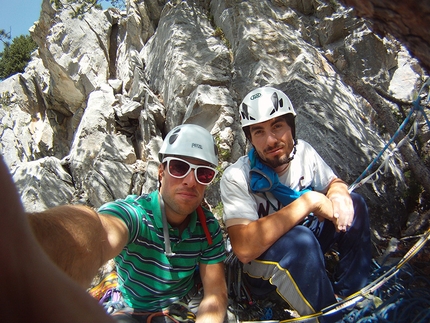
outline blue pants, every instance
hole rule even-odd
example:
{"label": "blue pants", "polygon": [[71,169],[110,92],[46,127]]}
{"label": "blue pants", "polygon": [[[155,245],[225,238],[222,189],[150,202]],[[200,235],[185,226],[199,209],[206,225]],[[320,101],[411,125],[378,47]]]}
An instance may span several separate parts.
{"label": "blue pants", "polygon": [[[259,294],[275,289],[281,297],[303,316],[317,312],[327,306],[336,302],[335,293],[342,296],[347,296],[359,290],[366,285],[370,273],[371,251],[369,220],[367,207],[362,197],[355,193],[351,194],[354,205],[354,219],[352,225],[347,232],[336,232],[335,227],[331,221],[326,220],[322,222],[313,221],[309,227],[298,225],[285,234],[257,259],[248,264],[244,264],[244,272],[250,276],[248,280],[253,294]],[[334,273],[334,283],[330,280],[325,269],[324,254],[336,243],[340,258]],[[335,322],[340,318],[338,314],[331,317],[320,317],[319,322]]]}

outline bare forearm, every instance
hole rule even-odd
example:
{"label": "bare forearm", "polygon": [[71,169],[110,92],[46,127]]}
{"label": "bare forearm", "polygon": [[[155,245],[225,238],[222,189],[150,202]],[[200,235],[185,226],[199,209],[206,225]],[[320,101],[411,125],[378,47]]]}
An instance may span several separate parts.
{"label": "bare forearm", "polygon": [[336,179],[334,179],[330,184],[328,188],[326,196],[330,199],[339,195],[349,195],[348,188],[347,184],[342,180],[338,178]]}
{"label": "bare forearm", "polygon": [[201,323],[222,323],[226,314],[228,300],[227,299],[227,290],[225,278],[225,271],[224,262],[209,265],[205,264],[200,264],[200,273],[203,286],[204,296],[199,306],[197,316],[196,322]]}
{"label": "bare forearm", "polygon": [[[34,320],[47,323],[62,322],[73,322],[104,323],[113,322],[96,300],[52,263],[40,247],[27,224],[28,229],[13,231],[17,239],[7,239],[6,248],[2,247],[1,255],[3,260],[0,272],[1,279],[0,288],[4,297],[0,296],[0,300],[4,307],[2,314],[2,320],[9,322],[29,322]],[[26,303],[26,310],[22,311],[22,302],[24,298]],[[25,219],[24,212],[18,217]],[[9,231],[11,226],[6,227]],[[14,216],[19,216],[15,212]]]}
{"label": "bare forearm", "polygon": [[64,206],[56,207],[40,213],[34,213],[28,214],[29,221],[32,229],[39,243],[54,263],[82,286],[86,288],[90,285],[92,278],[96,275],[98,268],[108,259],[104,259],[103,250],[103,244],[107,238],[99,217],[95,211],[87,207],[70,205]]}
{"label": "bare forearm", "polygon": [[323,194],[315,192],[309,192],[277,212],[252,222],[246,225],[237,225],[229,227],[228,230],[234,252],[242,262],[246,263],[258,257],[283,235],[299,223],[312,212],[320,218],[331,218],[332,214],[331,203]]}
{"label": "bare forearm", "polygon": [[246,263],[257,258],[259,256],[265,251],[277,240],[284,234],[300,222],[301,217],[297,214],[291,214],[291,217],[286,216],[282,213],[278,213],[261,218],[246,225],[235,225],[228,228],[228,232],[230,237],[234,252],[241,262]]}

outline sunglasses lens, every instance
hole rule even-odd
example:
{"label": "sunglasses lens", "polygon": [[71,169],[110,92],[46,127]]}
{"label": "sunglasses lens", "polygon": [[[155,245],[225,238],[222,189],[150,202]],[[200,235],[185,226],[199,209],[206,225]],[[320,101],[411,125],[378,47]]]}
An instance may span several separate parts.
{"label": "sunglasses lens", "polygon": [[163,162],[167,161],[167,165],[169,174],[174,177],[179,178],[183,178],[188,175],[192,166],[195,171],[195,175],[197,180],[200,184],[207,185],[211,183],[215,177],[217,172],[212,168],[207,166],[191,165],[183,160],[170,158],[166,158]]}
{"label": "sunglasses lens", "polygon": [[169,163],[168,168],[169,166],[169,172],[172,176],[181,177],[185,176],[189,170],[190,168],[190,166],[186,163],[182,161],[178,160],[170,160]]}
{"label": "sunglasses lens", "polygon": [[197,178],[201,183],[208,184],[213,180],[215,175],[215,171],[213,169],[205,167],[198,167],[197,170]]}

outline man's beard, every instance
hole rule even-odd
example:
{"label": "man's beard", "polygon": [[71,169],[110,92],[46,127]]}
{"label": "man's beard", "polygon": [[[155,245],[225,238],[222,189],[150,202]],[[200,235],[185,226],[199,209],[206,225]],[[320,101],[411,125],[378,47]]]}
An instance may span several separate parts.
{"label": "man's beard", "polygon": [[288,164],[290,161],[290,160],[287,155],[283,155],[283,156],[276,157],[273,159],[267,159],[263,160],[264,163],[271,167],[275,169],[280,166]]}
{"label": "man's beard", "polygon": [[[260,155],[260,159],[267,165],[275,169],[281,166],[289,164],[291,160],[293,160],[294,157],[296,152],[296,146],[294,141],[292,151],[289,155],[285,154],[280,156],[276,156],[272,159],[263,159]],[[275,147],[276,148],[283,148],[283,145]],[[268,148],[265,150],[272,150],[272,148]]]}

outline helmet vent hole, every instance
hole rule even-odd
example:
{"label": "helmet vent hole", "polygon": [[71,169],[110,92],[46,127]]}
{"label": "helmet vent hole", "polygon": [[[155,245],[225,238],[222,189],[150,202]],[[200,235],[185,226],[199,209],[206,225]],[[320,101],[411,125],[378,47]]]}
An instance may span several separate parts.
{"label": "helmet vent hole", "polygon": [[178,136],[179,133],[181,129],[177,129],[170,137],[169,140],[169,144],[172,144],[177,140]]}

